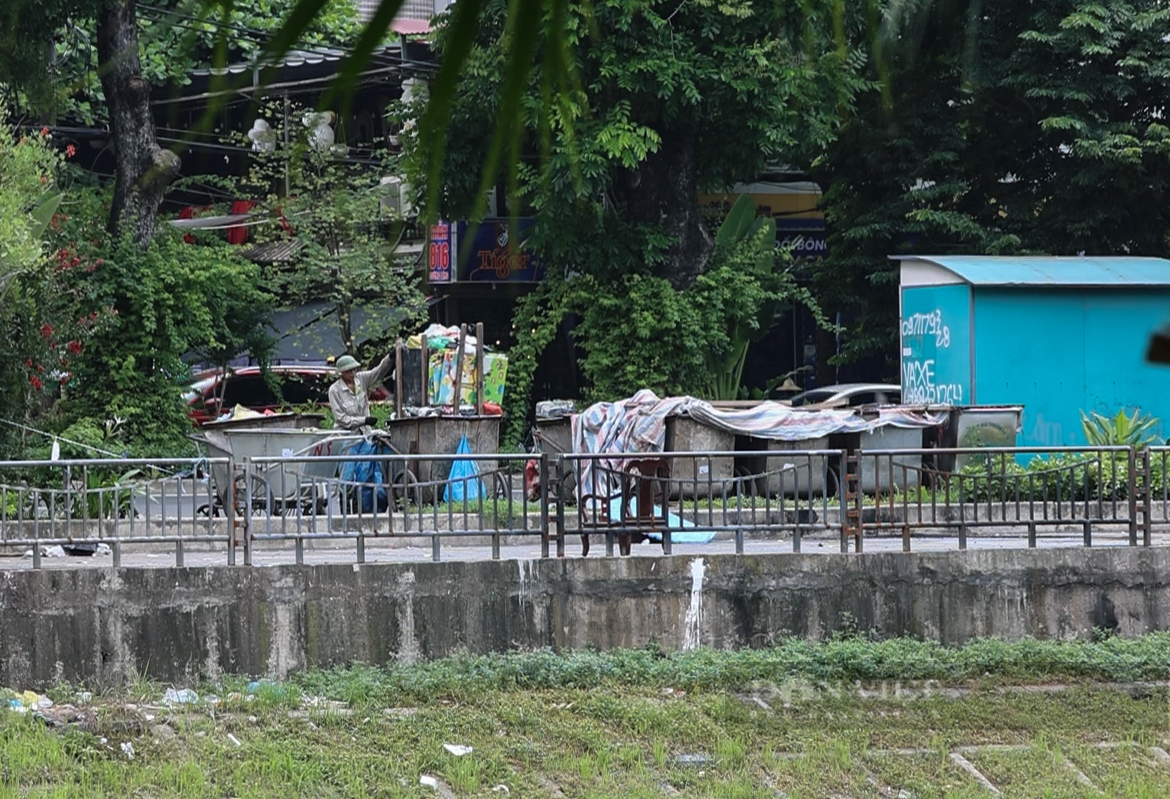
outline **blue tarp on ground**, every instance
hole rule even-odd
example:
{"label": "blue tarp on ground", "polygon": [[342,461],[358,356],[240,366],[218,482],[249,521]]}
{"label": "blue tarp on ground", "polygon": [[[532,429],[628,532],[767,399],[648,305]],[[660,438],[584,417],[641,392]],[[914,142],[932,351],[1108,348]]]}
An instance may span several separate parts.
{"label": "blue tarp on ground", "polygon": [[[703,544],[708,543],[715,538],[715,531],[700,529],[695,523],[683,518],[672,512],[667,512],[665,517],[667,526],[671,531],[671,542],[681,544],[692,543]],[[617,497],[610,501],[609,519],[618,520],[622,518],[621,509],[622,497]],[[663,537],[661,531],[650,531],[645,534],[648,539],[655,541],[661,541]],[[638,513],[637,497],[630,499],[629,513],[635,517]],[[654,518],[660,518],[664,515],[661,506],[655,505],[653,509]]]}

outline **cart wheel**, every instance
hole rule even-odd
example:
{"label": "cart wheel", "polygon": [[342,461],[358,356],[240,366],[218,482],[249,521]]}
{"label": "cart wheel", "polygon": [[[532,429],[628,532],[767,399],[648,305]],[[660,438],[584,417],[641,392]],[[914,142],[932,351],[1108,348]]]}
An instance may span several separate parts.
{"label": "cart wheel", "polygon": [[497,498],[508,499],[511,495],[511,482],[503,472],[497,471],[494,473],[493,486],[493,490],[489,498]]}
{"label": "cart wheel", "polygon": [[567,471],[559,485],[558,494],[559,499],[562,503],[573,504],[576,502],[576,495],[577,481],[576,474],[572,471]]}
{"label": "cart wheel", "polygon": [[395,509],[406,509],[411,500],[417,505],[422,505],[421,489],[418,485],[418,480],[410,469],[404,467],[395,477],[391,487],[393,500]]}

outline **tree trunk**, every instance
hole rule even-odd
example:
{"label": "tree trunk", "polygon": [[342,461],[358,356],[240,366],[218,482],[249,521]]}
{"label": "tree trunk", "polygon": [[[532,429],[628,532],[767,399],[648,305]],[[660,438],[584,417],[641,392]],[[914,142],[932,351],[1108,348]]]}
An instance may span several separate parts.
{"label": "tree trunk", "polygon": [[636,171],[625,172],[619,175],[617,189],[631,220],[641,224],[660,226],[673,238],[665,263],[656,266],[655,274],[669,280],[676,289],[689,287],[701,273],[712,246],[711,239],[702,224],[697,199],[698,178],[697,132],[687,123],[659,128],[662,141],[659,150],[647,158]]}
{"label": "tree trunk", "polygon": [[180,159],[174,152],[160,148],[156,140],[150,105],[150,87],[142,77],[139,57],[135,0],[103,0],[99,8],[96,31],[100,78],[108,109],[116,162],[115,188],[108,228],[112,234],[128,233],[139,246],[144,246],[153,238],[158,208],[168,183],[179,173]]}

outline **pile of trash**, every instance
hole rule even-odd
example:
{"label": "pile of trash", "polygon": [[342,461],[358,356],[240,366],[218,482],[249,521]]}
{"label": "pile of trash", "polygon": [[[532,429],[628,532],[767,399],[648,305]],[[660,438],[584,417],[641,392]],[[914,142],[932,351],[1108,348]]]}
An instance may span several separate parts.
{"label": "pile of trash", "polygon": [[[107,543],[101,542],[82,540],[63,545],[40,545],[40,558],[108,556],[112,554],[111,548]],[[28,549],[23,554],[23,558],[34,558],[34,549]]]}
{"label": "pile of trash", "polygon": [[[463,413],[465,408],[477,408],[480,398],[477,394],[477,381],[480,376],[479,352],[483,354],[482,374],[483,392],[482,400],[485,413],[498,414],[503,401],[508,361],[506,354],[494,352],[490,346],[480,343],[474,335],[463,332],[459,328],[432,324],[421,333],[409,337],[406,345],[409,350],[421,350],[423,337],[427,344],[427,368],[426,407],[403,409],[405,416],[426,416],[432,407],[456,407],[455,388],[457,373],[459,377],[458,412]],[[462,336],[463,346],[461,359],[458,346]]]}
{"label": "pile of trash", "polygon": [[44,710],[53,706],[53,701],[46,696],[39,695],[35,692],[27,690],[18,694],[14,692],[4,692],[12,695],[7,698],[5,702],[7,709],[13,712],[24,714],[33,711]]}
{"label": "pile of trash", "polygon": [[267,409],[262,412],[256,411],[241,405],[236,405],[214,419],[215,422],[236,421],[236,420],[268,417],[277,415],[275,411],[271,409]]}

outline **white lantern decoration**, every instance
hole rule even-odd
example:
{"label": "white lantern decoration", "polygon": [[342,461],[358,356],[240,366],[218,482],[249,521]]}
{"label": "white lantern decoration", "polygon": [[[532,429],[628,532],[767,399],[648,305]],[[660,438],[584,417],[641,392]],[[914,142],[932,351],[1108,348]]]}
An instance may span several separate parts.
{"label": "white lantern decoration", "polygon": [[336,118],[332,111],[324,112],[309,112],[303,115],[302,124],[309,129],[308,142],[311,148],[319,152],[331,151],[336,153],[345,151],[346,147],[334,145],[335,135],[331,126]]}
{"label": "white lantern decoration", "polygon": [[253,152],[262,153],[269,153],[274,152],[276,146],[275,135],[266,121],[262,119],[256,119],[253,123],[252,128],[248,131],[247,136],[252,142],[252,148]]}

